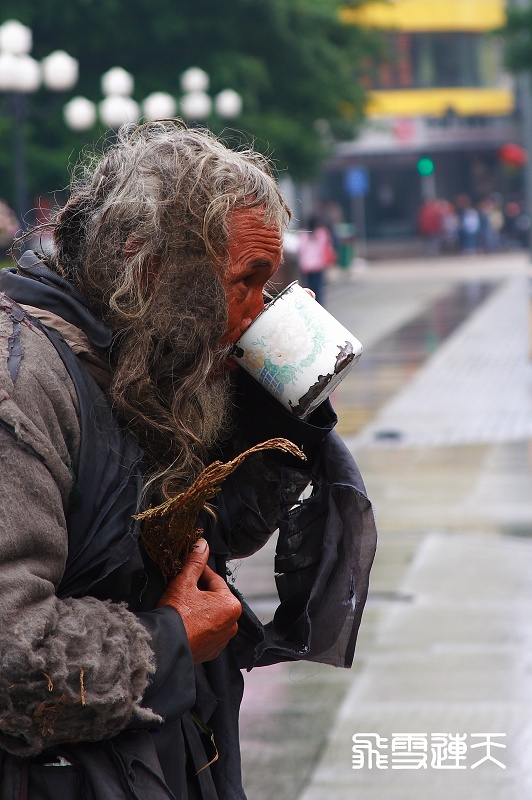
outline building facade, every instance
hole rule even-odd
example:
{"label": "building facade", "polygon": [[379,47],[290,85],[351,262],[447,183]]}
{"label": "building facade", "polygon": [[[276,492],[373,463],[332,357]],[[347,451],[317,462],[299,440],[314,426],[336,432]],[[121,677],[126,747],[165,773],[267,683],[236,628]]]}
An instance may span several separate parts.
{"label": "building facade", "polygon": [[340,205],[345,219],[355,223],[359,233],[370,240],[415,236],[418,211],[424,200],[434,196],[454,202],[457,197],[470,197],[473,204],[496,195],[504,202],[519,195],[521,178],[519,167],[501,160],[501,148],[520,142],[513,81],[504,69],[502,44],[493,32],[505,23],[505,0],[392,0],[388,2],[371,2],[357,9],[344,7],[341,15],[345,24],[360,24],[378,29],[383,38],[387,56],[384,64],[374,70],[369,88],[368,118],[357,140],[337,145],[334,156],[325,164],[321,186],[322,200]]}

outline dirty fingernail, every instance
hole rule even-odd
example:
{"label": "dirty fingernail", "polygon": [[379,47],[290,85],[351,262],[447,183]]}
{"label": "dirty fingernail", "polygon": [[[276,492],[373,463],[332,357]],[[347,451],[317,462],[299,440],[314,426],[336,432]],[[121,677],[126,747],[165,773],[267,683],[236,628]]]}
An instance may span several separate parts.
{"label": "dirty fingernail", "polygon": [[200,553],[206,552],[205,551],[207,547],[207,542],[204,538],[200,538],[196,543],[193,549]]}

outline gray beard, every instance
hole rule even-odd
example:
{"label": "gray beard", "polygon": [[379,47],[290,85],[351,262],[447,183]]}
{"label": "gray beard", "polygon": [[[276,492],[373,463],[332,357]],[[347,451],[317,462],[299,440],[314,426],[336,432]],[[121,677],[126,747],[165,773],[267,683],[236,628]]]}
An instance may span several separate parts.
{"label": "gray beard", "polygon": [[204,466],[210,450],[227,431],[231,405],[229,375],[223,365],[229,349],[220,349],[219,343],[225,331],[227,320],[225,297],[220,282],[210,268],[197,268],[186,275],[167,275],[158,286],[145,308],[142,318],[134,320],[121,341],[117,341],[113,359],[115,366],[110,393],[118,413],[135,433],[145,452],[151,480],[161,484],[165,492],[177,492],[190,483]]}

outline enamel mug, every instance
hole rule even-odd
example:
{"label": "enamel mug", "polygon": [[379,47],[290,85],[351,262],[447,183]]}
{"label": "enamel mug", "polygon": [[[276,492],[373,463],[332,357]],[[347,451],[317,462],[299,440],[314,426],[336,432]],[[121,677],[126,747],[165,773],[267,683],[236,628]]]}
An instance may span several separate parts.
{"label": "enamel mug", "polygon": [[303,288],[295,281],[282,290],[260,313],[235,344],[232,353],[233,359],[260,383],[265,389],[298,418],[305,418],[328,397],[357,361],[363,350],[361,343]]}

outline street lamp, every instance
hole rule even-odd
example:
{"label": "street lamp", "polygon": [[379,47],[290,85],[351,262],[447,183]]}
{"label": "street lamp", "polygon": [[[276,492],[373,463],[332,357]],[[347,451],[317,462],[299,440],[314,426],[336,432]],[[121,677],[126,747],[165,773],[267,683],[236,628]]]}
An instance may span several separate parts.
{"label": "street lamp", "polygon": [[101,87],[104,98],[97,106],[85,97],[74,97],[64,106],[64,116],[66,124],[72,129],[78,131],[88,130],[94,126],[98,118],[108,127],[115,130],[127,122],[136,122],[143,116],[151,120],[167,118],[175,116],[177,109],[176,101],[170,94],[163,92],[155,92],[147,96],[140,105],[132,97],[134,89],[134,79],[132,75],[121,67],[113,67],[101,76]]}
{"label": "street lamp", "polygon": [[101,77],[101,86],[104,98],[99,104],[99,115],[104,124],[115,129],[125,122],[136,122],[140,116],[140,107],[131,96],[134,89],[134,80],[132,75],[120,67],[113,67]]}
{"label": "street lamp", "polygon": [[213,106],[216,114],[223,119],[233,119],[240,115],[242,108],[242,97],[232,89],[225,89],[220,92],[212,99],[208,93],[210,81],[209,76],[205,71],[198,67],[190,67],[181,76],[180,83],[183,94],[180,103],[180,109],[184,118],[192,122],[200,122],[205,120],[211,115]]}
{"label": "street lamp", "polygon": [[32,29],[15,20],[9,20],[0,25],[0,91],[7,95],[9,113],[11,118],[15,201],[15,210],[20,221],[28,209],[26,151],[23,126],[28,116],[28,95],[36,92],[42,85],[54,92],[64,92],[72,88],[78,80],[78,62],[64,51],[55,51],[39,62],[30,55],[33,41]]}
{"label": "street lamp", "polygon": [[[123,123],[136,122],[142,117],[150,120],[175,118],[178,108],[177,102],[171,94],[159,91],[151,93],[139,105],[132,97],[134,90],[134,78],[130,73],[120,67],[113,67],[101,77],[101,87],[104,98],[97,106],[85,97],[74,97],[64,106],[64,115],[66,123],[72,130],[83,131],[92,128],[99,117],[107,127],[117,130]],[[205,121],[213,111],[222,119],[230,119],[238,116],[242,109],[242,100],[239,94],[230,88],[220,92],[212,99],[207,92],[209,85],[209,76],[205,71],[197,67],[191,67],[183,73],[180,80],[182,94],[179,104],[179,110],[183,117],[191,123]]]}

